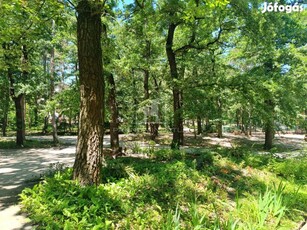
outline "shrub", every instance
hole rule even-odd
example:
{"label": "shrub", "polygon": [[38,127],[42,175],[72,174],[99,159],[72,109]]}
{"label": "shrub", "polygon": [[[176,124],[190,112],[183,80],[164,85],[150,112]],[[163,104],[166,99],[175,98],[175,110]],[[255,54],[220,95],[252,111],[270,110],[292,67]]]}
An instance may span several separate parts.
{"label": "shrub", "polygon": [[293,180],[300,183],[305,184],[307,183],[307,166],[306,168],[307,162],[307,157],[299,159],[284,159],[280,161],[275,161],[270,164],[269,168],[270,170],[278,175],[283,177],[289,180]]}

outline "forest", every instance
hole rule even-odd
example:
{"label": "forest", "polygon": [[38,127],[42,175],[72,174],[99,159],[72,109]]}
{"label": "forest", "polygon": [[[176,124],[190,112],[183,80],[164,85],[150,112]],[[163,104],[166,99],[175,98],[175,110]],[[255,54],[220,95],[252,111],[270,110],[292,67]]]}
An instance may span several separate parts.
{"label": "forest", "polygon": [[[223,230],[246,229],[307,229],[307,54],[307,4],[302,1],[280,0],[269,2],[256,0],[0,0],[0,188],[0,215],[0,227],[6,220],[17,221],[14,217],[5,217],[6,207],[16,204],[27,217],[24,226],[15,228],[8,226],[3,229],[219,229]],[[14,197],[14,203],[5,200]]]}

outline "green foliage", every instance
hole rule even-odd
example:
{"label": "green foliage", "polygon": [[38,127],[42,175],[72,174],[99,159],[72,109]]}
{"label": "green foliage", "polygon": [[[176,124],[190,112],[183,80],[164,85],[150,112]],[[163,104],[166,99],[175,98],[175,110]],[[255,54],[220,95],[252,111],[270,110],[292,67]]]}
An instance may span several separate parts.
{"label": "green foliage", "polygon": [[269,166],[269,169],[278,175],[289,180],[293,180],[298,183],[307,184],[307,167],[306,169],[307,161],[307,157],[303,157],[305,158],[287,159],[272,162]]}
{"label": "green foliage", "polygon": [[153,151],[151,152],[150,157],[154,159],[161,160],[172,160],[174,159],[181,160],[185,158],[185,152],[181,150],[165,149],[158,149],[160,150]]}
{"label": "green foliage", "polygon": [[[224,157],[218,153],[207,150],[196,150],[191,153],[166,149],[161,150],[155,150],[151,158],[144,159],[125,157],[109,161],[106,167],[102,168],[102,178],[104,183],[97,186],[82,187],[75,182],[71,180],[72,173],[71,169],[62,170],[60,166],[55,168],[61,170],[55,170],[52,177],[48,177],[32,189],[25,189],[21,195],[23,209],[29,213],[32,220],[37,223],[40,229],[56,229],[65,227],[67,229],[140,229],[144,228],[157,229],[274,229],[280,227],[291,229],[305,208],[303,204],[307,202],[307,197],[302,188],[298,189],[291,181],[282,183],[272,174],[249,167],[244,168],[231,162],[232,157],[226,156]],[[201,158],[206,166],[197,171],[196,164],[197,158]],[[235,197],[229,187],[234,187],[236,191]],[[260,175],[265,173],[265,177],[261,179]]]}
{"label": "green foliage", "polygon": [[258,203],[258,213],[257,217],[258,221],[258,225],[261,227],[264,227],[269,215],[272,215],[273,217],[277,217],[277,219],[275,225],[277,226],[285,212],[286,209],[283,203],[283,198],[282,193],[285,187],[280,183],[277,188],[278,189],[274,188],[274,190],[268,190],[268,187],[266,190],[264,194],[259,196]]}

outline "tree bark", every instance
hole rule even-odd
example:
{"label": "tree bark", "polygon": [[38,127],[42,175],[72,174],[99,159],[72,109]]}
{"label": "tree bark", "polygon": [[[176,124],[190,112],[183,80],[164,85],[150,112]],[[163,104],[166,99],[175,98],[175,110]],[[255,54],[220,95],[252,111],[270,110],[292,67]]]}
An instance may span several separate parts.
{"label": "tree bark", "polygon": [[222,103],[221,99],[219,99],[217,100],[218,112],[218,118],[219,116],[217,123],[217,136],[218,138],[222,138],[223,134],[222,136]]}
{"label": "tree bark", "polygon": [[[265,89],[265,96],[264,101],[265,115],[264,124],[265,134],[265,138],[264,149],[266,150],[270,150],[273,146],[273,141],[275,132],[274,127],[274,112],[275,104],[271,93],[266,87]],[[273,72],[273,60],[271,59],[264,64],[264,67],[268,75],[271,75]]]}
{"label": "tree bark", "polygon": [[264,126],[265,132],[265,138],[264,149],[266,150],[270,150],[273,146],[273,141],[275,132],[274,127],[274,107],[275,107],[274,103],[272,99],[268,99],[266,100],[265,100],[266,116],[267,116],[265,122]]}
{"label": "tree bark", "polygon": [[[137,118],[138,102],[138,100],[135,94],[134,93],[133,98],[132,113],[132,117],[131,132],[133,133],[137,133],[138,131],[139,126],[138,125],[137,120],[138,116]],[[132,86],[134,91],[137,91],[138,89],[136,84],[136,80],[134,78],[132,81]],[[134,71],[132,71],[132,75],[134,75]]]}
{"label": "tree bark", "polygon": [[173,137],[171,147],[174,148],[179,148],[181,143],[182,136],[181,131],[183,127],[182,111],[181,110],[181,100],[180,89],[177,81],[179,77],[178,72],[176,60],[176,56],[173,50],[173,42],[176,26],[174,23],[170,23],[168,28],[168,32],[166,44],[166,52],[169,64],[170,69],[170,73],[173,81],[173,113],[174,111],[173,118]]}
{"label": "tree bark", "polygon": [[[15,81],[12,70],[12,58],[8,55],[5,54],[4,57],[6,64],[8,64],[8,73],[7,71],[10,88],[10,92],[9,93],[14,102],[15,106],[16,118],[16,145],[22,147],[24,143],[25,139],[25,96],[22,92],[18,95],[15,94]],[[22,71],[21,75],[23,78],[27,78],[28,74],[27,68],[28,64],[28,52],[27,47],[26,45],[22,45],[21,49],[22,53],[22,59],[21,61]],[[6,43],[3,43],[2,46],[4,50],[10,50],[10,45]]]}
{"label": "tree bark", "polygon": [[44,118],[44,125],[42,130],[42,134],[47,134],[48,130],[47,132],[48,126],[48,122],[49,118],[50,117],[46,116]]}
{"label": "tree bark", "polygon": [[83,0],[78,2],[77,11],[77,32],[78,48],[79,70],[80,93],[81,99],[80,108],[79,125],[78,138],[75,162],[73,168],[73,178],[78,180],[81,185],[99,184],[100,180],[100,175],[101,167],[104,161],[102,154],[103,142],[103,130],[104,86],[102,63],[101,34],[102,30],[101,17],[101,6],[98,1]]}
{"label": "tree bark", "polygon": [[[148,100],[149,98],[149,72],[146,68],[144,71],[144,100]],[[148,116],[151,116],[147,113],[146,112],[145,123],[145,132],[149,132],[149,120]]]}
{"label": "tree bark", "polygon": [[179,97],[179,110],[178,108],[179,116],[179,129],[180,141],[180,145],[183,145],[184,143],[184,125],[183,123],[184,121],[182,113],[183,103],[183,92],[184,91],[180,90]]}
{"label": "tree bark", "polygon": [[19,94],[18,96],[13,98],[15,106],[16,112],[16,134],[16,145],[20,147],[21,147],[24,145],[25,135],[25,112],[24,114],[25,108],[25,95],[23,94]]}
{"label": "tree bark", "polygon": [[[144,52],[144,55],[143,55],[147,65],[144,70],[144,100],[148,100],[150,96],[149,93],[149,81],[150,73],[149,68],[150,62],[149,64],[151,53],[151,42],[148,40],[145,41],[146,45]],[[145,132],[148,132],[149,130],[149,120],[148,116],[151,116],[148,114],[146,114],[145,123]]]}
{"label": "tree bark", "polygon": [[6,134],[7,128],[7,122],[8,122],[7,118],[7,114],[6,112],[3,116],[2,121],[2,136],[5,137],[7,136],[7,132]]}
{"label": "tree bark", "polygon": [[159,133],[158,134],[159,127],[159,123],[157,122],[151,122],[150,125],[151,140],[155,140]]}
{"label": "tree bark", "polygon": [[111,114],[110,131],[110,137],[111,147],[114,153],[118,153],[119,149],[119,132],[118,113],[118,109],[116,101],[116,87],[114,79],[113,74],[109,74],[108,77],[109,86],[110,86],[109,96],[108,100]]}

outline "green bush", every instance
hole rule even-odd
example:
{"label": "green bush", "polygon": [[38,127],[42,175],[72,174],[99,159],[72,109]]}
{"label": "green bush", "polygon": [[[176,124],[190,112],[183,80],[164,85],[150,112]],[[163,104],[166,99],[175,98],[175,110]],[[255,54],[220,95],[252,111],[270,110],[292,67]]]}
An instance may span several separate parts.
{"label": "green bush", "polygon": [[121,226],[126,229],[142,226],[151,226],[156,229],[167,221],[167,212],[175,209],[176,202],[188,203],[197,194],[200,196],[205,196],[195,188],[194,183],[197,183],[200,178],[199,174],[184,163],[178,161],[167,164],[158,164],[154,174],[148,174],[138,175],[135,170],[121,164],[117,167],[113,165],[102,172],[106,173],[108,169],[113,169],[108,172],[107,178],[113,178],[112,182],[97,186],[81,187],[74,181],[70,180],[72,171],[70,169],[63,172],[58,172],[51,178],[46,178],[44,182],[33,187],[33,189],[25,189],[21,195],[22,204],[25,210],[30,213],[30,217],[44,229],[61,229],[63,225],[65,229],[105,229],[117,226]]}
{"label": "green bush", "polygon": [[305,184],[307,183],[307,166],[306,168],[307,162],[307,157],[299,159],[286,159],[279,161],[275,161],[270,164],[269,168],[270,170],[278,175],[283,177],[289,180],[293,180],[300,183]]}
{"label": "green bush", "polygon": [[[235,165],[225,158],[207,151],[196,151],[190,155],[178,150],[162,149],[153,152],[151,158],[142,159],[125,157],[110,161],[106,167],[102,169],[103,185],[82,187],[77,182],[72,180],[72,169],[65,169],[58,167],[55,173],[49,174],[53,177],[46,177],[44,181],[31,189],[27,188],[21,193],[21,204],[32,220],[38,225],[38,229],[156,229],[246,229],[255,226],[265,230],[264,226],[270,226],[266,229],[274,229],[278,224],[290,230],[294,223],[285,215],[283,186],[268,189],[264,193],[265,184],[257,179],[258,174],[252,175],[253,170],[246,179],[243,174],[235,170]],[[305,194],[297,192],[287,194],[287,207],[304,210],[303,204],[306,200]],[[237,180],[237,202],[231,201],[234,197],[229,191],[229,186],[232,186],[233,180]],[[197,168],[197,159],[205,167]],[[267,174],[267,182],[273,179]],[[292,209],[292,213],[298,214]]]}
{"label": "green bush", "polygon": [[157,160],[171,160],[175,159],[180,160],[185,158],[185,152],[181,150],[167,149],[158,149],[160,150],[152,151],[151,152],[150,157]]}

